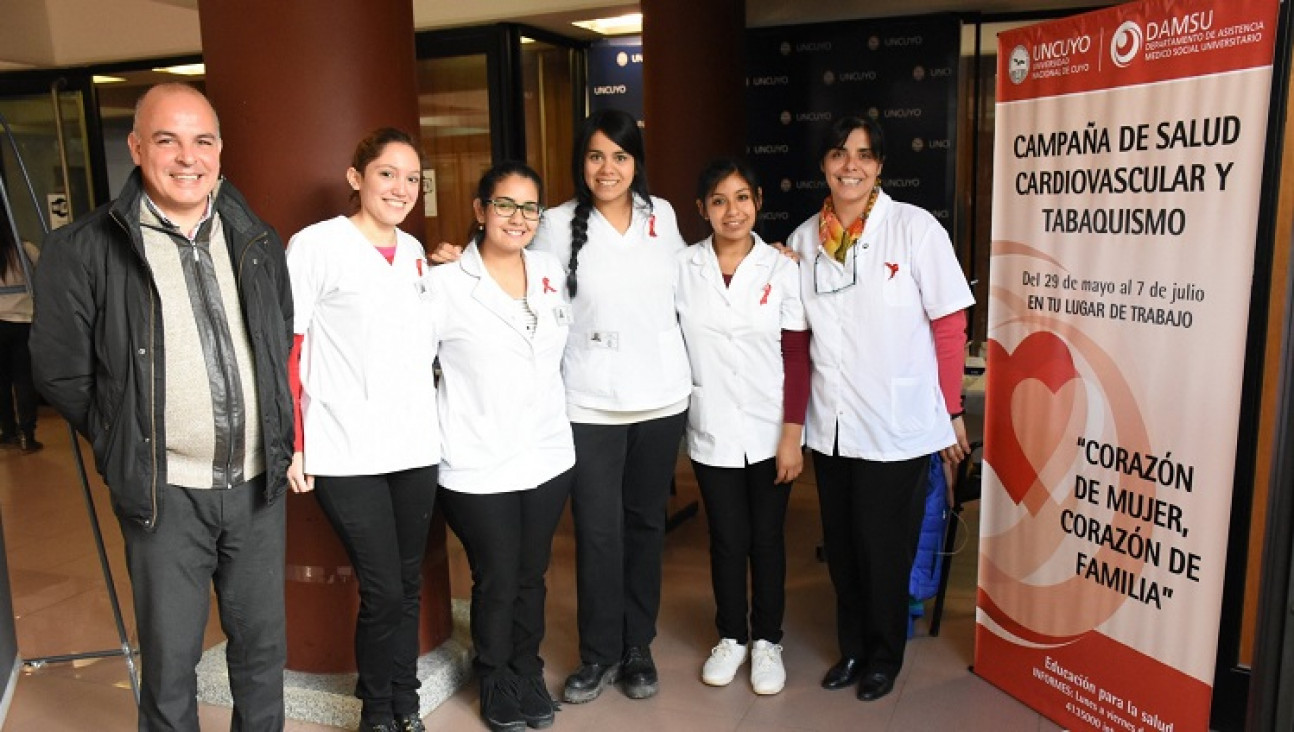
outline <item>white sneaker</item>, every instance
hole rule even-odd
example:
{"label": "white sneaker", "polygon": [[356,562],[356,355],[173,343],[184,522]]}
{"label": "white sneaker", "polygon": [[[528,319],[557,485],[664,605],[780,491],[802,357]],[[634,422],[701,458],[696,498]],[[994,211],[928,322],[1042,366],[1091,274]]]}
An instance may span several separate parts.
{"label": "white sneaker", "polygon": [[705,684],[713,686],[725,686],[732,682],[735,677],[737,671],[744,662],[747,656],[747,647],[730,638],[724,638],[712,649],[710,657],[705,662],[702,672],[702,679]]}
{"label": "white sneaker", "polygon": [[782,659],[782,646],[763,640],[756,640],[751,651],[751,684],[755,694],[766,695],[778,694],[785,686],[786,675]]}

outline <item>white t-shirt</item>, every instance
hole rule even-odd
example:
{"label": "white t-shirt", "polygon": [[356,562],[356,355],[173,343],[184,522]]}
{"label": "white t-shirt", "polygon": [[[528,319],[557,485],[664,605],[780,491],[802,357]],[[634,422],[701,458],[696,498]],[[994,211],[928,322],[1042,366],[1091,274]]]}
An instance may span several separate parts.
{"label": "white t-shirt", "polygon": [[879,461],[899,461],[933,453],[956,441],[940,388],[931,321],[971,306],[974,301],[947,234],[935,218],[918,207],[896,202],[883,192],[878,197],[859,241],[851,248],[843,266],[820,248],[817,214],[800,225],[787,241],[800,255],[801,295],[811,330],[812,383],[806,423],[806,442],[812,449],[831,455],[838,427],[839,455]]}
{"label": "white t-shirt", "polygon": [[440,459],[440,440],[435,402],[432,309],[424,292],[426,271],[423,249],[416,239],[397,229],[396,255],[390,264],[346,216],[308,226],[289,240],[287,259],[295,306],[295,332],[304,335],[300,361],[305,471],[315,475],[374,475],[437,464]]}
{"label": "white t-shirt", "polygon": [[438,400],[444,456],[438,479],[444,488],[465,493],[481,494],[533,489],[573,466],[575,458],[571,427],[566,415],[561,359],[570,326],[571,308],[565,296],[565,275],[559,263],[548,253],[522,251],[527,275],[526,304],[535,317],[532,330],[528,313],[496,283],[485,268],[476,245],[471,243],[457,262],[436,267],[427,281],[435,318],[442,379]]}
{"label": "white t-shirt", "polygon": [[[679,232],[673,208],[664,199],[652,198],[650,211],[643,200],[636,200],[631,223],[622,235],[594,207],[588,215],[588,241],[580,251],[571,330],[562,363],[570,417],[575,422],[606,422],[596,412],[635,412],[647,414],[643,420],[684,411],[691,386],[688,362],[674,306],[675,255],[686,246]],[[570,227],[576,204],[571,200],[545,213],[530,249],[550,252],[564,268],[569,264],[571,244]]]}
{"label": "white t-shirt", "polygon": [[739,467],[774,457],[781,438],[784,382],[781,330],[803,331],[808,327],[800,297],[800,279],[796,263],[755,236],[754,247],[738,266],[729,285],[725,284],[710,237],[680,253],[677,260],[676,304],[690,362],[693,384],[688,413],[687,445],[691,459],[716,467]]}

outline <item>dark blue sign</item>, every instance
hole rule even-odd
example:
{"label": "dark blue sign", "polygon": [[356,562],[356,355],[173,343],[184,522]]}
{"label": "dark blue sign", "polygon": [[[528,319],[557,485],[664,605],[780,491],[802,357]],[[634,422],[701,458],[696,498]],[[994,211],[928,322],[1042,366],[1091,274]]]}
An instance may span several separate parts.
{"label": "dark blue sign", "polygon": [[619,109],[632,115],[642,127],[644,118],[642,62],[643,58],[641,37],[637,36],[613,38],[597,42],[590,47],[588,56],[589,94],[591,112],[609,108]]}

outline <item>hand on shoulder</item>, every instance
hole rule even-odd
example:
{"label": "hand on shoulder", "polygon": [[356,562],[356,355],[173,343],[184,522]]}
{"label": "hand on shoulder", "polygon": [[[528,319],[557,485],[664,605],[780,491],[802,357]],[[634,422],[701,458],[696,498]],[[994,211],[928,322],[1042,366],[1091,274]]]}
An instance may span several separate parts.
{"label": "hand on shoulder", "polygon": [[801,260],[799,254],[793,249],[787,246],[782,242],[770,242],[769,245],[775,248],[784,256],[797,263]]}
{"label": "hand on shoulder", "polygon": [[456,261],[461,258],[464,247],[460,245],[453,244],[448,242],[440,242],[432,247],[429,252],[429,260],[433,265],[437,265]]}

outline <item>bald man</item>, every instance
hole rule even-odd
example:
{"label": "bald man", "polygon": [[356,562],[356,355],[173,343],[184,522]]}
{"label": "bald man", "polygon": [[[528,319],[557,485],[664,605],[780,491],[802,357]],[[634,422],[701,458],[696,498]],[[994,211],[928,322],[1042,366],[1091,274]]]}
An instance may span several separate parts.
{"label": "bald man", "polygon": [[211,587],[215,586],[234,703],[233,730],[280,730],[283,726],[284,605],[284,492],[292,448],[292,410],[285,372],[294,314],[282,242],[220,174],[221,137],[216,112],[202,93],[178,83],[153,86],[139,101],[128,143],[135,168],[116,201],[49,235],[35,279],[35,314],[30,344],[38,390],[91,444],[122,530],[133,594],[141,658],[140,730],[198,730],[195,667],[201,656]]}

